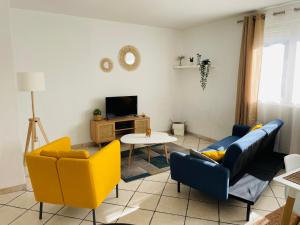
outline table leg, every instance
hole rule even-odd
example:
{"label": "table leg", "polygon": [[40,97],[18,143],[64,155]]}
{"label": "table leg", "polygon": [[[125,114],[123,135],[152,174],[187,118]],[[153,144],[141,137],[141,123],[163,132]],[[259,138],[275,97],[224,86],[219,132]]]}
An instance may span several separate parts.
{"label": "table leg", "polygon": [[131,161],[132,153],[134,149],[134,145],[133,143],[130,147],[128,161],[128,166],[132,165],[131,164]]}
{"label": "table leg", "polygon": [[292,213],[295,200],[296,199],[291,197],[289,196],[288,196],[281,219],[281,225],[289,225],[290,220]]}
{"label": "table leg", "polygon": [[148,156],[148,161],[150,164],[151,157],[150,153],[151,149],[150,146],[147,146]]}
{"label": "table leg", "polygon": [[168,153],[166,144],[164,144],[164,149],[166,160],[167,164],[168,162]]}

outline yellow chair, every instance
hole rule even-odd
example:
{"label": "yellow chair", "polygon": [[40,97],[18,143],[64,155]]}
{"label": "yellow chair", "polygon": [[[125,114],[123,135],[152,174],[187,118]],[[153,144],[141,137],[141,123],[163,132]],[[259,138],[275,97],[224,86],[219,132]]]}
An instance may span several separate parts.
{"label": "yellow chair", "polygon": [[40,202],[40,211],[39,218],[42,219],[43,203],[62,204],[67,206],[92,209],[93,215],[93,224],[96,224],[96,219],[95,210],[103,201],[112,190],[116,187],[116,197],[118,197],[118,184],[120,180],[121,172],[120,141],[114,141],[109,144],[90,157],[86,150],[72,150],[70,138],[64,137],[48,144],[27,154],[26,155],[26,161],[36,201]]}

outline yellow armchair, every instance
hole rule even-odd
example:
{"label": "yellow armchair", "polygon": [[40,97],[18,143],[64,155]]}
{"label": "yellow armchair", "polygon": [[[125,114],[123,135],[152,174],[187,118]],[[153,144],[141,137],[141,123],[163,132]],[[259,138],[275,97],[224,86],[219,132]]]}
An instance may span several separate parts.
{"label": "yellow armchair", "polygon": [[96,224],[95,214],[95,210],[103,201],[110,192],[116,187],[116,197],[118,197],[118,186],[121,176],[121,166],[120,145],[120,141],[113,141],[90,157],[86,150],[72,150],[71,145],[70,138],[64,137],[39,148],[26,155],[26,161],[36,201],[40,202],[40,219],[42,219],[43,203],[61,204],[74,207],[87,208],[92,209],[93,215],[93,224]]}

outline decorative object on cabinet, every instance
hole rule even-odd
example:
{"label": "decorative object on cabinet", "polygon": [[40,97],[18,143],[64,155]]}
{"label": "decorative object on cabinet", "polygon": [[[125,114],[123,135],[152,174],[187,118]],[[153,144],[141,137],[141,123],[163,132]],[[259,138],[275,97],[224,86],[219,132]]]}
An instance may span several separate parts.
{"label": "decorative object on cabinet", "polygon": [[100,67],[103,72],[110,72],[113,68],[113,63],[111,59],[107,58],[103,58],[100,62]]}
{"label": "decorative object on cabinet", "polygon": [[200,81],[202,89],[204,90],[205,89],[207,84],[207,80],[211,64],[211,61],[208,59],[201,61],[199,69],[201,77]]}
{"label": "decorative object on cabinet", "polygon": [[39,117],[36,117],[35,113],[35,109],[34,92],[37,91],[44,91],[45,89],[45,80],[44,73],[40,72],[19,72],[18,75],[18,89],[21,91],[30,92],[31,94],[32,116],[32,118],[29,118],[29,122],[27,135],[25,149],[23,162],[25,166],[25,155],[27,154],[29,146],[31,140],[31,149],[34,150],[35,148],[35,143],[39,141],[38,140],[36,129],[37,124],[41,132],[46,143],[49,143],[48,139],[45,132]]}
{"label": "decorative object on cabinet", "polygon": [[201,65],[201,57],[202,55],[198,53],[197,54],[197,65]]}
{"label": "decorative object on cabinet", "polygon": [[150,137],[151,135],[151,128],[147,128],[146,131],[146,137]]}
{"label": "decorative object on cabinet", "polygon": [[139,116],[127,116],[125,117],[120,117],[107,120],[103,120],[99,121],[91,120],[90,128],[91,136],[92,141],[96,143],[97,144],[99,144],[111,141],[117,139],[126,134],[133,133],[146,133],[146,131],[150,126],[150,118],[146,116],[145,117]]}
{"label": "decorative object on cabinet", "polygon": [[189,59],[190,65],[194,65],[194,57],[190,57]]}
{"label": "decorative object on cabinet", "polygon": [[95,121],[99,121],[103,119],[101,110],[98,108],[93,111],[94,119]]}
{"label": "decorative object on cabinet", "polygon": [[179,66],[182,66],[182,60],[186,57],[184,56],[178,56],[177,59],[178,62],[179,60]]}
{"label": "decorative object on cabinet", "polygon": [[138,49],[133,46],[129,45],[125,46],[119,51],[119,62],[121,66],[125,69],[129,71],[133,71],[134,70],[139,66],[141,59]]}

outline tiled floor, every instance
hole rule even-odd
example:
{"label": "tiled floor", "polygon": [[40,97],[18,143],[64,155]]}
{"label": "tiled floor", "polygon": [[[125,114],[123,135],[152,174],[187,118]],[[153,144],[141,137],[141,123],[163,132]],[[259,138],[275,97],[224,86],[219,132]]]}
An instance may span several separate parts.
{"label": "tiled floor", "polygon": [[[98,224],[105,223],[121,222],[141,225],[212,225],[245,224],[246,205],[238,201],[232,200],[225,202],[219,202],[189,187],[182,185],[181,193],[177,193],[176,184],[170,177],[169,171],[128,183],[121,181],[119,186],[120,190],[118,199],[116,200],[114,190],[96,211],[96,217]],[[45,204],[44,209],[43,220],[39,222],[38,215],[38,211],[39,205],[35,201],[28,178],[28,185],[29,191],[25,192],[18,192],[5,195],[0,195],[0,225],[6,225],[10,224],[15,225],[36,225],[40,224],[55,225],[92,225],[91,219],[91,211],[87,209],[82,209]],[[269,187],[263,194],[260,199],[253,207],[251,215],[251,221],[268,213],[284,204],[284,188],[280,184],[272,182]],[[179,144],[189,147],[195,148],[202,147],[209,143],[192,136],[188,136],[178,140]]]}

